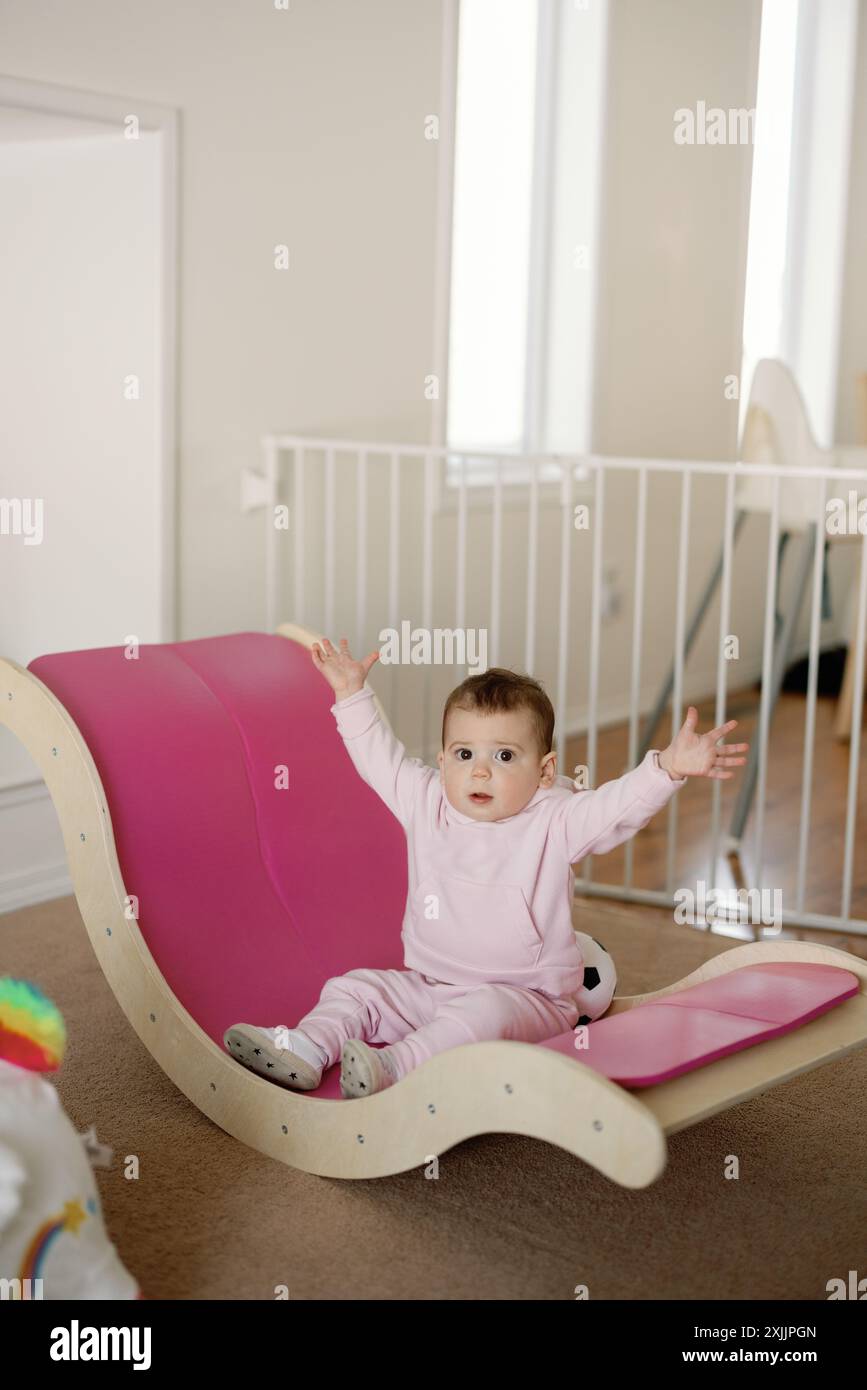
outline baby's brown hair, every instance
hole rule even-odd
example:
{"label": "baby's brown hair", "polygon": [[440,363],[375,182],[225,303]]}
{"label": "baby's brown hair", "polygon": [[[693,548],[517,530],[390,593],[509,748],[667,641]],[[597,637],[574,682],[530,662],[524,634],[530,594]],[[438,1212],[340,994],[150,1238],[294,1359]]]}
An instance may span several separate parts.
{"label": "baby's brown hair", "polygon": [[552,751],[555,716],[553,707],[541,684],[533,678],[505,668],[493,667],[480,674],[470,676],[451,692],[444,707],[442,729],[442,746],[445,750],[446,721],[450,710],[456,707],[486,713],[527,709],[530,713],[540,758]]}

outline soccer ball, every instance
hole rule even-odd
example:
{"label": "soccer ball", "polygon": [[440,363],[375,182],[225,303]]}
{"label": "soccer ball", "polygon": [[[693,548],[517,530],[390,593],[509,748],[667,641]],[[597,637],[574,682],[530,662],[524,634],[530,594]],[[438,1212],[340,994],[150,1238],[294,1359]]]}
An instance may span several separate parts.
{"label": "soccer ball", "polygon": [[586,1024],[601,1017],[609,1008],[616,989],[617,977],[613,959],[606,949],[595,939],[581,932],[575,932],[576,938],[584,960],[584,975],[582,985],[573,996],[579,1009],[579,1016],[575,1026]]}

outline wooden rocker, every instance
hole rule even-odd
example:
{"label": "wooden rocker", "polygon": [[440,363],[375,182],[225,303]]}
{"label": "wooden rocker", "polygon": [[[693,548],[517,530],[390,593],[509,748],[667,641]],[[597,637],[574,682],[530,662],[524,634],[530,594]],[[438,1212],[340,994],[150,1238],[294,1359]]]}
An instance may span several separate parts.
{"label": "wooden rocker", "polygon": [[609,1012],[586,1030],[532,1045],[505,1040],[468,1044],[434,1056],[392,1087],[361,1100],[340,1100],[337,1064],[315,1092],[289,1092],[236,1064],[221,1045],[226,1026],[245,1018],[292,1025],[315,1003],[326,978],[358,967],[401,968],[400,926],[408,886],[404,830],[353,768],[330,712],[333,696],[310,662],[313,633],[287,624],[274,635],[251,632],[168,644],[94,649],[41,656],[26,668],[0,659],[0,715],[38,764],[57,809],[77,902],[97,958],[127,1018],[159,1066],[201,1111],[230,1134],[271,1157],[319,1176],[375,1178],[420,1166],[470,1136],[491,1132],[521,1133],[559,1145],[626,1187],[646,1187],[666,1166],[666,1136],[867,1043],[867,962],[816,943],[762,942],[727,951],[678,982],[651,994],[614,999]]}

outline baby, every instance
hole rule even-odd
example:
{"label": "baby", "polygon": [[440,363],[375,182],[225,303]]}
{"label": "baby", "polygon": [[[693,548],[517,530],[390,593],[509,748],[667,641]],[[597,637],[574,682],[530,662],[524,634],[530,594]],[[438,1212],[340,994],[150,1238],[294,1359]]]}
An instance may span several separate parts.
{"label": "baby", "polygon": [[355,768],[401,822],[407,835],[409,891],[402,929],[405,969],[357,969],[326,981],[317,1004],[294,1028],[236,1024],[224,1033],[225,1047],[244,1065],[291,1089],[316,1090],[325,1071],[340,1057],[343,1098],[365,1097],[391,1085],[436,1053],[466,1043],[495,1039],[541,1042],[600,1016],[609,1006],[617,980],[610,963],[602,986],[588,997],[587,952],[595,952],[594,965],[611,960],[591,939],[573,930],[571,864],[589,853],[605,853],[640,831],[691,775],[730,779],[748,744],[716,745],[737,720],[697,735],[697,710],[690,705],[683,727],[665,751],[650,750],[637,768],[595,790],[578,790],[556,771],[553,706],[539,682],[499,667],[467,678],[446,699],[438,771],[411,757],[380,718],[366,678],[379,653],[354,661],[344,637],[337,652],[328,639],[313,644],[312,661],[334,690],[333,716]]}

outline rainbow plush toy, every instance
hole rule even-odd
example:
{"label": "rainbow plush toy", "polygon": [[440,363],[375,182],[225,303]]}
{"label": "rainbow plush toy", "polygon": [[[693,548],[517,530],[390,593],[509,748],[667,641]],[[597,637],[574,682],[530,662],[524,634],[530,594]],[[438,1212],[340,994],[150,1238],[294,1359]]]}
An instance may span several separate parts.
{"label": "rainbow plush toy", "polygon": [[123,1265],[105,1229],[97,1186],[83,1141],[63,1109],[57,1090],[41,1073],[56,1071],[63,1058],[67,1034],[60,1011],[34,984],[23,980],[0,976],[0,1299],[134,1299],[141,1296],[136,1282]]}
{"label": "rainbow plush toy", "polygon": [[57,1070],[62,1060],[66,1044],[66,1032],[63,1018],[56,1006],[34,985],[26,981],[5,977],[0,979],[0,1058],[30,1071],[48,1072]]}

